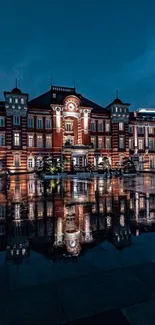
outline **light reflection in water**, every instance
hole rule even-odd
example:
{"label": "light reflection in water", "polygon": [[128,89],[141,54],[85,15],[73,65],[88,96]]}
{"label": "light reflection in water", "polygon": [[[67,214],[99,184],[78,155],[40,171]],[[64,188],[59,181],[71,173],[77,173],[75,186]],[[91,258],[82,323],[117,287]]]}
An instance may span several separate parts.
{"label": "light reflection in water", "polygon": [[148,176],[142,180],[137,181],[129,180],[128,189],[132,185],[132,190],[125,189],[126,179],[124,182],[124,187],[121,179],[104,180],[100,178],[92,180],[71,180],[67,179],[62,181],[54,180],[45,183],[33,175],[22,176],[12,176],[9,186],[1,181],[0,204],[0,249],[4,251],[7,247],[9,252],[27,252],[25,246],[36,250],[41,253],[46,248],[50,256],[54,256],[58,254],[62,256],[77,256],[84,250],[86,246],[96,245],[100,242],[106,240],[112,242],[115,247],[122,248],[131,244],[131,233],[138,236],[147,229],[148,231],[153,229],[155,222],[155,194],[149,194],[149,191],[137,191],[137,186],[145,186],[149,188],[155,184]]}

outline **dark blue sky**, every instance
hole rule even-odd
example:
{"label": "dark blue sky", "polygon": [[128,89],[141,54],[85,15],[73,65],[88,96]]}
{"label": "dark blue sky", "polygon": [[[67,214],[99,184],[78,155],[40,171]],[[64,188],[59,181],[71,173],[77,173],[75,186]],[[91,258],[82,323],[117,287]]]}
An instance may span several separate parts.
{"label": "dark blue sky", "polygon": [[32,0],[1,0],[0,37],[0,98],[3,99],[2,91],[14,88],[16,76],[19,80],[19,85],[24,92],[28,92],[31,98],[49,89],[51,77],[54,85],[73,86],[73,81],[75,76],[77,91],[102,105],[107,105],[114,98],[116,89],[120,90],[119,95],[123,100],[131,103],[133,108],[155,106],[155,4],[154,0],[74,0],[46,0],[42,1]]}

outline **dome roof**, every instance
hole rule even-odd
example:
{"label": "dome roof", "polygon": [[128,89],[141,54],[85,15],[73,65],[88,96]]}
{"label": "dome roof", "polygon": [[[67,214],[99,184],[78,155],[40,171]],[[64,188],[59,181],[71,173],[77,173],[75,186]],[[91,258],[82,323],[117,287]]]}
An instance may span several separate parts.
{"label": "dome roof", "polygon": [[21,90],[18,88],[14,88],[14,90],[13,88],[11,92],[17,94],[21,94]]}
{"label": "dome roof", "polygon": [[118,98],[116,98],[113,102],[113,104],[123,104],[121,100]]}

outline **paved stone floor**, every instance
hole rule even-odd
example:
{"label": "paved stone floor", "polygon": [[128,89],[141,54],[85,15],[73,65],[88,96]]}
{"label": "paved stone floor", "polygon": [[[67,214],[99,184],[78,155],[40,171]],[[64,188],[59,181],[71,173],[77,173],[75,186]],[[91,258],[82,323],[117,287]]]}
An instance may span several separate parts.
{"label": "paved stone floor", "polygon": [[50,260],[48,260],[36,253],[31,252],[29,258],[20,265],[5,264],[5,253],[0,253],[0,309],[1,325],[59,324],[102,324],[106,325],[119,324],[131,324],[135,325],[142,324],[155,324],[155,233],[149,233],[137,237],[133,237],[133,245],[120,252],[115,249],[110,243],[106,242],[88,251],[75,262],[60,262],[54,263]]}

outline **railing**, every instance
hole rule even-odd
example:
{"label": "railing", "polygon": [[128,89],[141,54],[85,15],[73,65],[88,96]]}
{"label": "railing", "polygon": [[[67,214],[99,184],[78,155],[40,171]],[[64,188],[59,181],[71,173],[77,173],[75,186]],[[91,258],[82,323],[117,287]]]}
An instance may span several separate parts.
{"label": "railing", "polygon": [[93,144],[87,145],[80,145],[82,144],[78,145],[79,144],[75,145],[69,144],[68,143],[64,145],[64,150],[65,148],[76,149],[92,149],[93,148]]}

